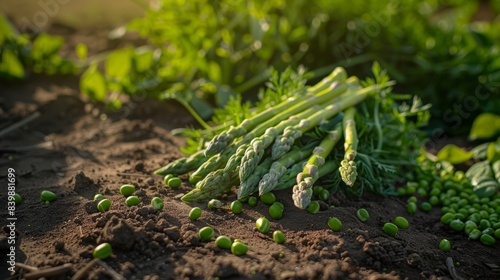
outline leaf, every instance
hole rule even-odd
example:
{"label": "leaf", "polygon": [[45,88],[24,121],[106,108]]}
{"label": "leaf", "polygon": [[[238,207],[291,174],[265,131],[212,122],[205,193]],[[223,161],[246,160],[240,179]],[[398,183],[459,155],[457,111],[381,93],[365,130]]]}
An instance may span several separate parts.
{"label": "leaf", "polygon": [[63,38],[58,36],[51,36],[47,34],[41,34],[37,36],[32,45],[31,56],[34,60],[41,60],[49,57],[56,54],[62,46],[64,42]]}
{"label": "leaf", "polygon": [[80,80],[80,89],[82,93],[88,96],[91,100],[96,101],[105,101],[107,89],[106,85],[106,81],[104,77],[98,70],[96,64],[92,64],[85,72],[82,76]]}
{"label": "leaf", "polygon": [[488,146],[486,154],[486,157],[489,163],[493,163],[500,160],[500,142],[498,141],[496,142],[491,142]]}
{"label": "leaf", "polygon": [[490,113],[483,113],[476,118],[473,123],[469,136],[469,140],[483,139],[487,139],[495,136],[500,134],[500,116]]}
{"label": "leaf", "polygon": [[108,77],[119,78],[123,78],[127,76],[129,71],[131,67],[131,49],[121,49],[112,52],[106,59],[105,64],[105,72]]}
{"label": "leaf", "polygon": [[471,159],[474,155],[472,152],[468,152],[455,145],[451,144],[444,146],[438,153],[437,156],[438,159],[443,161],[447,161],[453,164],[459,164]]}
{"label": "leaf", "polygon": [[85,44],[81,43],[80,43],[76,45],[75,50],[77,56],[79,60],[85,60],[87,58],[88,50],[87,46]]}
{"label": "leaf", "polygon": [[24,77],[25,73],[22,63],[21,63],[16,55],[11,51],[7,49],[3,51],[0,62],[0,76],[7,76],[8,78],[12,78],[21,79]]}

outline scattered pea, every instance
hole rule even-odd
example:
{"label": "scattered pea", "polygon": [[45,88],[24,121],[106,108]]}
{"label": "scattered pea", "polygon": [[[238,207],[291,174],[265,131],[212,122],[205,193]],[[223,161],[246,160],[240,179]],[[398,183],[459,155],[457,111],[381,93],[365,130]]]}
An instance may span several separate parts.
{"label": "scattered pea", "polygon": [[230,210],[235,214],[240,214],[242,211],[243,207],[242,203],[238,200],[236,200],[232,202],[230,206]]}
{"label": "scattered pea", "polygon": [[451,245],[450,241],[446,239],[442,239],[439,244],[439,249],[442,251],[447,252],[451,250]]}
{"label": "scattered pea", "polygon": [[108,199],[101,199],[97,205],[97,207],[100,212],[103,212],[108,211],[111,205],[111,201]]}
{"label": "scattered pea", "polygon": [[494,236],[495,238],[500,240],[500,229],[496,229],[494,232]]}
{"label": "scattered pea", "polygon": [[245,197],[243,197],[237,200],[241,201],[239,202],[246,203],[248,201],[249,197],[247,196]]}
{"label": "scattered pea", "polygon": [[330,192],[328,190],[324,189],[319,193],[319,198],[324,201],[327,201],[328,200],[330,196]]}
{"label": "scattered pea", "polygon": [[277,201],[276,200],[273,204],[273,205],[277,205],[278,206],[284,211],[284,205],[281,203]]}
{"label": "scattered pea", "polygon": [[125,202],[126,205],[130,207],[133,206],[137,205],[141,202],[139,198],[136,196],[131,196],[127,197],[127,198]]}
{"label": "scattered pea", "polygon": [[356,214],[359,220],[363,222],[364,222],[368,221],[369,217],[369,215],[368,211],[364,208],[361,208],[357,210]]}
{"label": "scattered pea", "polygon": [[20,195],[16,193],[13,195],[14,204],[15,203],[17,206],[20,202],[21,204],[22,199]]}
{"label": "scattered pea", "polygon": [[230,249],[233,242],[229,237],[221,235],[222,236],[217,237],[215,244],[219,247],[223,249]]}
{"label": "scattered pea", "polygon": [[95,201],[99,201],[105,198],[104,197],[102,194],[96,194],[93,199]]}
{"label": "scattered pea", "polygon": [[171,188],[176,188],[180,186],[182,182],[180,178],[176,177],[174,177],[170,178],[167,182],[167,185]]}
{"label": "scattered pea", "polygon": [[253,196],[248,199],[248,204],[253,207],[257,205],[257,198]]}
{"label": "scattered pea", "polygon": [[208,202],[208,209],[217,209],[221,207],[222,206],[222,202],[221,201],[216,199],[213,199]]}
{"label": "scattered pea", "polygon": [[391,236],[396,236],[396,235],[398,232],[398,227],[394,224],[389,222],[384,224],[383,229],[385,233]]}
{"label": "scattered pea", "polygon": [[463,230],[465,226],[464,222],[460,221],[462,220],[454,219],[456,220],[452,220],[449,225],[450,225],[451,228],[456,231],[459,232]]}
{"label": "scattered pea", "polygon": [[198,234],[199,238],[203,241],[209,241],[215,236],[215,232],[214,232],[213,228],[209,227],[210,226],[206,226],[201,229],[200,230]]}
{"label": "scattered pea", "polygon": [[480,240],[484,245],[491,246],[495,245],[496,241],[491,235],[487,234],[483,234],[480,236]]}
{"label": "scattered pea", "polygon": [[307,211],[312,214],[314,214],[318,213],[320,209],[320,205],[318,201],[312,201],[307,208]]}
{"label": "scattered pea", "polygon": [[471,240],[475,240],[479,239],[482,233],[479,229],[474,229],[469,233],[469,237],[467,237]]}
{"label": "scattered pea", "polygon": [[135,186],[130,184],[125,184],[127,185],[122,185],[120,188],[120,192],[123,196],[127,197],[132,195],[135,191],[136,190]]}
{"label": "scattered pea", "polygon": [[418,197],[412,196],[407,199],[407,203],[408,203],[412,202],[417,203],[417,198]]}
{"label": "scattered pea", "polygon": [[342,225],[341,221],[337,218],[335,217],[331,217],[328,221],[328,225],[332,230],[337,232],[341,230],[342,230]]}
{"label": "scattered pea", "polygon": [[51,202],[55,200],[56,198],[56,194],[50,191],[45,190],[41,192],[41,199],[46,202]]}
{"label": "scattered pea", "polygon": [[399,228],[403,229],[407,229],[409,227],[409,223],[407,219],[401,216],[397,216],[394,220],[393,223]]}
{"label": "scattered pea", "polygon": [[162,199],[158,197],[154,197],[151,201],[151,206],[156,210],[162,210],[164,206],[163,200]]}
{"label": "scattered pea", "polygon": [[231,248],[231,252],[235,255],[239,256],[244,255],[247,253],[248,249],[248,245],[247,245],[242,242],[236,242],[236,241],[232,243]]}
{"label": "scattered pea", "polygon": [[110,244],[108,243],[103,243],[99,245],[93,250],[93,257],[102,260],[108,258],[112,253],[112,248]]}
{"label": "scattered pea", "polygon": [[449,225],[451,221],[455,219],[455,215],[451,213],[447,213],[443,215],[440,220],[442,224]]}
{"label": "scattered pea", "polygon": [[415,202],[409,202],[407,205],[407,212],[410,214],[415,214],[417,211],[417,206]]}
{"label": "scattered pea", "polygon": [[432,205],[428,202],[422,202],[420,206],[421,209],[425,212],[430,212],[432,208]]}
{"label": "scattered pea", "polygon": [[281,219],[283,215],[283,208],[281,208],[279,204],[274,203],[269,207],[268,211],[270,215],[273,219]]}
{"label": "scattered pea", "polygon": [[276,200],[276,198],[275,196],[271,191],[260,196],[260,200],[264,203],[268,205],[269,205],[273,204]]}
{"label": "scattered pea", "polygon": [[197,207],[195,207],[191,209],[189,213],[189,217],[192,221],[196,220],[201,216],[202,212],[201,208]]}
{"label": "scattered pea", "polygon": [[176,177],[172,174],[168,174],[167,175],[166,174],[164,178],[164,182],[168,187],[168,182],[170,179]]}
{"label": "scattered pea", "polygon": [[256,227],[261,233],[265,233],[269,232],[270,228],[270,223],[268,219],[264,217],[260,217],[262,218],[257,219],[256,223]]}
{"label": "scattered pea", "polygon": [[284,233],[281,231],[277,230],[273,232],[273,239],[276,243],[281,244],[285,242],[286,240]]}

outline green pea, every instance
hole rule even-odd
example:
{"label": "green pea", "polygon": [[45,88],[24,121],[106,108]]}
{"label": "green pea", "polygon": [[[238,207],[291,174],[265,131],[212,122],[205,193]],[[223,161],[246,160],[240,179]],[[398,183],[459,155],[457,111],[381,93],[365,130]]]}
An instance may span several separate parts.
{"label": "green pea", "polygon": [[413,194],[415,193],[418,186],[418,183],[414,182],[408,182],[406,186],[406,193],[409,194]]}
{"label": "green pea", "polygon": [[393,223],[398,227],[402,229],[407,229],[409,227],[409,223],[407,219],[401,216],[395,217]]}
{"label": "green pea", "polygon": [[249,198],[248,196],[244,197],[243,197],[239,199],[238,200],[243,203],[247,202]]}
{"label": "green pea", "polygon": [[474,222],[470,221],[467,221],[465,224],[464,229],[464,233],[468,235],[473,230],[477,228],[477,226]]}
{"label": "green pea", "polygon": [[468,220],[475,222],[477,225],[481,220],[481,216],[477,213],[472,213],[468,218]]}
{"label": "green pea", "polygon": [[257,219],[256,224],[256,228],[262,233],[268,233],[270,229],[270,223],[268,219],[264,217],[260,217],[262,218]]}
{"label": "green pea", "polygon": [[153,197],[153,199],[151,201],[151,205],[155,210],[159,210],[158,211],[163,209],[164,205],[163,200],[161,198],[157,197]]}
{"label": "green pea", "polygon": [[127,197],[131,195],[135,192],[136,189],[134,185],[128,184],[124,185],[123,184],[120,188],[120,192],[122,195]]}
{"label": "green pea", "polygon": [[97,205],[97,209],[101,212],[103,212],[108,211],[111,205],[111,201],[108,199],[101,199]]}
{"label": "green pea", "polygon": [[201,216],[202,212],[201,208],[197,207],[195,207],[191,209],[189,213],[189,217],[192,221],[196,220]]}
{"label": "green pea", "polygon": [[442,191],[438,188],[433,187],[429,193],[430,196],[437,196],[435,197],[439,196],[439,195],[441,192]]}
{"label": "green pea", "polygon": [[439,249],[442,251],[447,252],[451,250],[451,245],[450,241],[449,241],[446,239],[442,239],[439,244]]}
{"label": "green pea", "polygon": [[324,189],[323,187],[319,186],[315,187],[313,189],[313,195],[315,196],[319,196],[320,194]]}
{"label": "green pea", "polygon": [[490,228],[491,227],[491,223],[487,220],[485,219],[481,219],[478,228],[479,226],[479,229],[483,230],[487,228]]}
{"label": "green pea", "polygon": [[230,210],[235,214],[240,214],[242,211],[243,207],[242,203],[238,200],[236,200],[232,202],[230,206]]}
{"label": "green pea", "polygon": [[98,194],[94,195],[94,196],[93,200],[95,201],[99,201],[105,198],[104,197],[102,194]]}
{"label": "green pea", "polygon": [[469,237],[467,237],[471,240],[475,240],[479,239],[482,233],[479,229],[474,229],[469,233]]}
{"label": "green pea", "polygon": [[455,213],[455,219],[460,219],[458,220],[464,221],[466,220],[466,216],[462,213],[458,212],[459,213]]}
{"label": "green pea", "polygon": [[283,232],[281,231],[277,230],[273,232],[273,239],[276,243],[281,244],[285,242],[286,240],[286,238]]}
{"label": "green pea", "polygon": [[395,236],[396,236],[398,232],[398,228],[395,224],[388,222],[389,223],[385,223],[383,227],[384,232],[389,235],[394,237]]}
{"label": "green pea", "polygon": [[417,194],[421,195],[419,196],[422,197],[426,197],[428,193],[427,192],[425,189],[426,188],[419,187],[417,190]]}
{"label": "green pea", "polygon": [[407,199],[407,203],[408,203],[412,202],[417,203],[418,199],[417,201],[417,197],[413,196],[412,196]]}
{"label": "green pea", "polygon": [[93,250],[93,257],[99,259],[103,260],[109,257],[112,253],[112,248],[110,244],[108,243],[103,243],[99,245]]}
{"label": "green pea", "polygon": [[402,196],[406,195],[406,190],[403,188],[401,187],[396,189],[397,195],[401,197]]}
{"label": "green pea", "polygon": [[328,221],[328,225],[333,231],[337,232],[341,230],[342,230],[342,223],[339,219],[335,217],[331,217]]}
{"label": "green pea", "polygon": [[487,228],[483,230],[482,233],[483,234],[487,234],[491,236],[494,236],[494,230],[491,228]]}
{"label": "green pea", "polygon": [[217,209],[221,207],[222,206],[222,202],[219,200],[215,199],[211,199],[208,203],[208,209]]}
{"label": "green pea", "polygon": [[495,245],[496,241],[491,235],[487,234],[482,234],[480,237],[480,242],[484,244],[484,245],[491,246]]}
{"label": "green pea", "polygon": [[492,228],[496,230],[496,229],[500,229],[500,222],[497,222],[493,224],[492,227]]}
{"label": "green pea", "polygon": [[320,209],[320,205],[318,201],[312,201],[307,208],[307,211],[312,214],[314,214],[318,213]]}
{"label": "green pea", "polygon": [[54,201],[56,198],[56,194],[50,191],[45,190],[41,192],[41,198],[43,201],[50,202]]}
{"label": "green pea", "polygon": [[357,210],[356,215],[360,221],[364,222],[368,221],[369,217],[369,215],[368,211],[364,208],[361,208]]}
{"label": "green pea", "polygon": [[435,206],[439,204],[439,198],[436,196],[431,196],[429,199],[429,203],[433,206]]}
{"label": "green pea", "polygon": [[136,196],[131,196],[127,197],[127,198],[125,202],[126,205],[130,207],[133,206],[137,205],[141,202],[139,198]]}
{"label": "green pea", "polygon": [[449,225],[451,221],[455,219],[455,214],[451,213],[447,213],[443,215],[440,220],[442,224]]}
{"label": "green pea", "polygon": [[20,202],[21,204],[22,199],[20,195],[16,193],[13,195],[14,202],[17,206]]}
{"label": "green pea", "polygon": [[430,212],[432,208],[432,205],[428,202],[422,202],[420,206],[421,209],[425,212]]}
{"label": "green pea", "polygon": [[409,202],[407,205],[407,212],[410,214],[415,214],[417,211],[417,206],[415,202]]}
{"label": "green pea", "polygon": [[277,220],[282,218],[283,214],[283,208],[281,208],[278,204],[274,204],[274,203],[269,207],[268,211],[270,215],[273,219],[277,219]]}
{"label": "green pea", "polygon": [[203,241],[209,241],[215,236],[215,232],[214,229],[208,226],[206,226],[199,230],[198,234],[199,238]]}
{"label": "green pea", "polygon": [[181,185],[182,181],[181,179],[177,177],[173,177],[168,180],[167,185],[171,188],[177,188]]}
{"label": "green pea", "polygon": [[215,244],[219,247],[223,249],[230,249],[233,242],[229,237],[221,235],[222,236],[217,237]]}
{"label": "green pea", "polygon": [[245,244],[241,242],[233,242],[231,246],[231,251],[234,255],[238,256],[245,255],[247,252],[249,248],[248,245]]}
{"label": "green pea", "polygon": [[330,196],[330,192],[328,190],[324,189],[320,192],[319,197],[320,199],[324,201],[327,201],[328,200]]}
{"label": "green pea", "polygon": [[494,232],[494,236],[495,238],[500,240],[500,229],[496,229]]}
{"label": "green pea", "polygon": [[449,225],[450,225],[451,228],[456,231],[459,232],[463,230],[465,226],[464,222],[460,221],[462,220],[454,219],[456,220],[452,220]]}
{"label": "green pea", "polygon": [[268,205],[269,205],[273,204],[276,200],[276,197],[271,191],[260,196],[260,200],[264,203]]}
{"label": "green pea", "polygon": [[257,198],[253,196],[248,199],[248,204],[253,207],[257,205]]}
{"label": "green pea", "polygon": [[170,179],[176,177],[172,174],[168,174],[166,175],[165,176],[163,180],[164,182],[168,187],[168,182]]}

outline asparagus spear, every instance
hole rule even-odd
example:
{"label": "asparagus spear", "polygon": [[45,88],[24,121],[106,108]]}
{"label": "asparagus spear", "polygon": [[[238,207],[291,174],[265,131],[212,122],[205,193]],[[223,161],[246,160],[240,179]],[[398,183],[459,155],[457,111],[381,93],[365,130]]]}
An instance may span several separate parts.
{"label": "asparagus spear", "polygon": [[[240,181],[244,181],[254,170],[258,163],[261,159],[264,151],[275,138],[280,131],[283,131],[286,126],[298,124],[297,118],[303,120],[303,126],[309,129],[312,128],[311,123],[318,123],[318,120],[328,119],[345,109],[353,106],[364,100],[371,93],[379,89],[380,85],[375,85],[360,89],[351,94],[344,94],[332,100],[331,104],[325,104],[319,107],[308,109],[297,115],[292,119],[287,122],[282,122],[276,127],[268,129],[265,134],[253,140],[250,144],[250,146],[242,159],[239,172]],[[310,122],[308,118],[312,118]]]}
{"label": "asparagus spear", "polygon": [[288,168],[295,163],[304,159],[311,154],[313,148],[303,148],[295,147],[295,148],[278,161],[273,162],[269,170],[262,178],[259,183],[259,195],[263,195],[263,194],[273,190],[277,185],[279,179],[287,172]]}
{"label": "asparagus spear", "polygon": [[345,135],[345,142],[344,144],[345,154],[344,158],[341,162],[341,166],[339,169],[342,179],[347,185],[352,187],[358,175],[355,162],[354,160],[356,156],[357,150],[358,141],[355,122],[354,118],[357,110],[353,107],[346,110],[344,115],[343,124],[344,131]]}
{"label": "asparagus spear", "polygon": [[[283,135],[278,136],[272,147],[272,156],[273,160],[279,159],[281,157],[288,151],[295,141],[295,140],[299,138],[307,131],[318,125],[318,124],[326,119],[323,112],[320,111],[306,119],[302,120],[299,124],[285,128]],[[346,82],[348,89],[346,95],[353,94],[361,88],[359,81],[357,77],[350,77]]]}
{"label": "asparagus spear", "polygon": [[221,168],[226,164],[228,159],[228,155],[226,154],[218,154],[211,157],[206,161],[195,171],[189,176],[189,180],[192,184],[196,184],[197,183],[207,176],[210,172]]}
{"label": "asparagus spear", "polygon": [[[233,126],[217,135],[209,142],[205,151],[205,156],[210,156],[220,152],[233,142],[233,140],[245,134],[249,131],[265,121],[272,118],[279,113],[295,106],[298,108],[303,108],[311,96],[318,95],[322,95],[334,82],[342,82],[346,79],[347,74],[343,68],[338,67],[333,70],[331,74],[315,85],[307,89],[307,94],[301,96],[294,99],[284,101],[275,106],[264,111],[249,119],[244,120],[239,126],[235,127]],[[284,115],[283,115],[283,119],[289,117]]]}
{"label": "asparagus spear", "polygon": [[[294,194],[293,196],[294,203],[297,207],[303,209],[307,208],[311,200],[312,192],[306,190],[311,189],[315,182],[323,173],[319,173],[319,169],[325,164],[325,159],[330,153],[341,137],[342,131],[342,123],[339,122],[332,132],[329,133],[318,146],[314,149],[313,154],[304,166],[303,171],[297,174],[296,180],[298,184],[294,186]],[[295,190],[304,190],[299,192],[300,191],[295,192]]]}
{"label": "asparagus spear", "polygon": [[205,201],[211,199],[224,192],[230,189],[237,182],[238,178],[237,173],[233,172],[225,172],[224,169],[218,169],[218,170],[211,172],[202,180],[197,183],[195,188],[186,194],[181,198],[182,201],[189,204],[191,202],[200,202]]}
{"label": "asparagus spear", "polygon": [[[288,169],[287,173],[278,180],[278,184],[274,190],[281,190],[291,188],[297,184],[296,179],[297,176],[303,168],[303,167],[306,162],[302,162],[294,165]],[[319,169],[319,174],[330,174],[338,169],[338,164],[332,160],[328,160]]]}
{"label": "asparagus spear", "polygon": [[204,156],[203,151],[199,151],[190,156],[184,157],[174,161],[159,169],[153,172],[154,174],[161,175],[174,174],[178,175],[187,173],[198,168],[205,162],[209,159]]}
{"label": "asparagus spear", "polygon": [[249,178],[243,182],[241,182],[239,187],[237,191],[237,194],[238,198],[246,197],[247,196],[257,191],[258,191],[258,186],[259,182],[264,174],[266,174],[271,166],[272,160],[268,158],[262,162],[262,163],[258,165],[253,174],[249,176]]}

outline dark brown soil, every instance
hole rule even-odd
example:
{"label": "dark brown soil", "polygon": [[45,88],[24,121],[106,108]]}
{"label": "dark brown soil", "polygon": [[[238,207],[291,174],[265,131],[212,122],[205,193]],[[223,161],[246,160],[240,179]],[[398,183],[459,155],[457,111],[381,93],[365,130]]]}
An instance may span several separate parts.
{"label": "dark brown soil", "polygon": [[[131,102],[120,112],[105,115],[98,107],[84,102],[78,92],[76,78],[34,76],[26,83],[0,86],[1,130],[38,110],[42,117],[0,139],[0,164],[2,185],[6,186],[7,168],[15,168],[16,190],[24,199],[15,211],[18,235],[16,260],[41,269],[71,264],[70,276],[83,269],[92,259],[92,248],[103,242],[110,242],[114,252],[106,262],[111,268],[128,279],[347,279],[452,279],[444,261],[449,257],[460,264],[457,268],[458,275],[468,279],[500,279],[500,272],[493,269],[491,265],[500,265],[500,245],[488,247],[453,232],[439,222],[439,209],[435,208],[429,214],[420,212],[412,216],[406,213],[404,199],[368,195],[358,200],[347,199],[341,194],[331,195],[336,207],[313,215],[293,207],[290,189],[275,193],[285,207],[284,218],[276,222],[270,218],[266,206],[260,202],[255,208],[245,205],[242,215],[234,215],[227,210],[235,194],[223,196],[224,208],[216,211],[207,210],[206,204],[195,204],[204,210],[202,217],[193,223],[187,216],[192,206],[181,202],[179,197],[192,187],[185,183],[176,190],[165,187],[161,177],[151,175],[154,170],[179,157],[183,139],[171,136],[171,129],[193,124],[192,119],[177,103]],[[215,246],[214,242],[200,242],[196,232],[205,225],[213,226],[217,234],[241,239],[251,247],[246,255],[239,257]],[[262,234],[255,230],[255,220],[262,216],[269,217],[272,230],[282,230],[288,239],[284,245],[275,244],[270,234]],[[399,215],[407,217],[411,227],[392,238],[382,231],[382,225]],[[128,208],[118,188],[125,183],[135,184],[142,204]],[[93,196],[100,192],[112,201],[111,211],[104,213],[97,212]],[[2,236],[0,243],[1,279],[10,277],[5,265],[8,251],[7,240]],[[83,279],[109,279],[107,271],[94,265]],[[336,233],[328,228],[327,221],[333,215],[343,222],[343,231]],[[57,200],[47,205],[39,199],[42,189],[57,193]],[[153,196],[160,196],[165,202],[164,210],[156,212],[148,205]],[[365,207],[371,214],[369,222],[361,223],[354,214],[359,207]],[[439,250],[438,243],[444,237],[452,242],[452,250],[446,253]],[[11,149],[40,144],[52,143],[41,148],[15,152]],[[6,193],[2,191],[2,207],[6,208]],[[7,220],[2,209],[2,221]]]}

